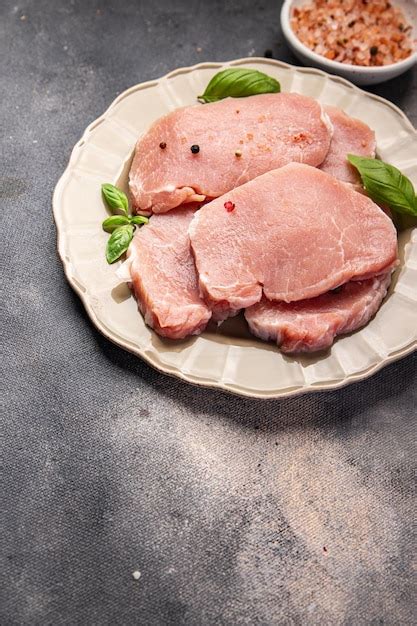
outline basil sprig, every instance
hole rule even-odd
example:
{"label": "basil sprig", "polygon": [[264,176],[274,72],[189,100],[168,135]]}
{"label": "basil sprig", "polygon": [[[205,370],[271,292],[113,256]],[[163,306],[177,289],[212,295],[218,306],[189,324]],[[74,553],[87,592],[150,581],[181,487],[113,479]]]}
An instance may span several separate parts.
{"label": "basil sprig", "polygon": [[204,103],[214,102],[227,97],[233,97],[235,98],[267,93],[276,93],[280,92],[280,83],[273,78],[259,71],[251,69],[229,68],[219,72],[211,79],[202,95],[197,98]]}
{"label": "basil sprig", "polygon": [[[124,192],[113,185],[107,183],[102,185],[102,195],[113,215],[105,219],[102,224],[103,229],[111,235],[107,243],[106,250],[106,259],[109,264],[115,263],[127,249],[133,237],[134,231],[137,226],[148,223],[148,218],[136,215],[135,216],[129,215],[127,195]],[[118,213],[121,210],[122,214]]]}
{"label": "basil sprig", "polygon": [[126,225],[120,226],[114,230],[109,239],[106,248],[106,258],[108,263],[110,264],[116,261],[127,249],[133,237],[134,227],[131,223]]}
{"label": "basil sprig", "polygon": [[103,197],[106,202],[108,206],[113,212],[119,209],[127,216],[128,214],[128,198],[124,192],[113,185],[108,183],[103,184],[101,188]]}
{"label": "basil sprig", "polygon": [[350,163],[357,168],[362,180],[363,185],[369,196],[376,202],[387,206],[393,211],[399,214],[415,217],[417,217],[417,197],[412,182],[395,167],[378,159],[371,159],[350,154],[346,157]]}
{"label": "basil sprig", "polygon": [[109,233],[111,233],[116,229],[121,226],[129,224],[130,222],[128,217],[124,215],[114,215],[105,219],[102,224],[103,230]]}

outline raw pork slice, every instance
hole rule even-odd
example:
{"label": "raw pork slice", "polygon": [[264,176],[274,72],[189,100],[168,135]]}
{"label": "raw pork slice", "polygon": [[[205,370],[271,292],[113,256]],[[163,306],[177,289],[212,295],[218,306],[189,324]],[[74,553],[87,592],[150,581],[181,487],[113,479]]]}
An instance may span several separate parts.
{"label": "raw pork slice", "polygon": [[328,174],[310,166],[292,163],[255,179],[202,207],[195,215],[191,223],[189,232],[202,294],[210,306],[229,312],[250,306],[260,300],[263,292],[268,299],[289,302],[315,297],[351,280],[362,280],[387,271],[397,263],[397,243],[395,229],[391,221],[373,201]]}
{"label": "raw pork slice", "polygon": [[341,180],[356,185],[360,183],[360,178],[358,172],[347,160],[347,154],[351,153],[357,155],[371,158],[375,157],[376,144],[374,131],[361,121],[347,115],[344,111],[332,106],[325,106],[324,108],[330,119],[333,125],[334,130],[329,151],[324,161],[319,168]]}
{"label": "raw pork slice", "polygon": [[391,278],[391,272],[384,275],[363,281],[349,282],[334,292],[329,292],[312,299],[291,303],[271,302],[264,298],[258,303],[246,309],[245,316],[252,333],[266,341],[271,340],[275,341],[283,352],[289,353],[298,352],[312,352],[328,348],[333,343],[335,336],[348,333],[364,326],[378,309],[387,291]]}
{"label": "raw pork slice", "polygon": [[198,334],[204,329],[211,316],[211,312],[199,295],[195,266],[190,250],[188,228],[194,214],[193,208],[180,208],[166,215],[153,216],[147,225],[137,230],[128,251],[128,258],[126,262],[130,267],[130,275],[134,292],[140,309],[144,316],[145,322],[159,334],[172,339],[180,339],[189,335]]}
{"label": "raw pork slice", "polygon": [[[245,98],[228,98],[215,103],[180,108],[157,120],[138,142],[130,173],[130,187],[134,208],[141,212],[165,212],[183,203],[217,197],[265,172],[295,161],[317,166],[322,163],[329,149],[332,131],[332,127],[320,104],[312,98],[293,93],[255,95]],[[190,146],[198,146],[199,152],[193,153]]]}

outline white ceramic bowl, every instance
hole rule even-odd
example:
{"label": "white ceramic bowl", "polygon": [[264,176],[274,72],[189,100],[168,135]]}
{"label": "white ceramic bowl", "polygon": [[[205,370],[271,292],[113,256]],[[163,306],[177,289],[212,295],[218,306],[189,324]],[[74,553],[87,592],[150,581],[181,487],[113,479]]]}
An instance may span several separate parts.
{"label": "white ceramic bowl", "polygon": [[[281,12],[281,22],[282,30],[288,44],[294,53],[305,65],[320,68],[330,73],[337,74],[359,85],[367,85],[380,83],[400,75],[412,67],[417,61],[417,51],[416,46],[411,56],[397,63],[385,66],[371,67],[344,64],[330,60],[314,52],[302,43],[291,28],[290,19],[293,8],[311,2],[311,0],[285,0]],[[417,0],[393,0],[394,4],[402,8],[408,21],[413,27],[412,36],[415,42],[417,35]]]}

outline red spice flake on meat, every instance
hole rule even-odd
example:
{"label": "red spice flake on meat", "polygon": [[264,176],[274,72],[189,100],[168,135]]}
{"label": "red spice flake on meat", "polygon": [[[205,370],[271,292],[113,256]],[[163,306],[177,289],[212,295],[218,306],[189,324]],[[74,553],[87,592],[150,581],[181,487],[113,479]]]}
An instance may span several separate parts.
{"label": "red spice flake on meat", "polygon": [[231,212],[235,209],[235,205],[234,203],[230,201],[226,201],[224,204],[224,206],[227,212]]}
{"label": "red spice flake on meat", "polygon": [[316,53],[328,59],[343,63],[364,66],[379,66],[392,64],[407,58],[412,54],[415,42],[410,36],[411,27],[407,22],[401,9],[384,0],[373,0],[369,3],[362,0],[315,0],[308,5],[293,8],[291,27],[302,43]]}
{"label": "red spice flake on meat", "polygon": [[300,143],[302,142],[311,144],[312,142],[312,140],[306,133],[300,132],[296,134],[292,137],[293,144],[294,143]]}

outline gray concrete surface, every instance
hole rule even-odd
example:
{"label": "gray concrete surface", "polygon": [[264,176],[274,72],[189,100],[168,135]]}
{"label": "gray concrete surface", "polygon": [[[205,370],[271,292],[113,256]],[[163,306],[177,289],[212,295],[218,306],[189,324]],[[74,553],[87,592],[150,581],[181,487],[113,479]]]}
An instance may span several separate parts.
{"label": "gray concrete surface", "polygon": [[[4,625],[226,624],[373,624],[412,625],[417,610],[412,593],[415,497],[416,356],[411,356],[381,371],[371,379],[336,392],[272,402],[251,401],[196,388],[158,374],[141,361],[110,344],[92,327],[79,300],[66,283],[55,249],[55,230],[51,213],[51,194],[73,147],[88,123],[102,113],[117,94],[134,83],[157,77],[174,68],[206,60],[226,60],[271,50],[276,58],[294,62],[281,37],[278,22],[280,2],[261,0],[185,2],[47,0],[3,1],[0,8],[2,165],[1,170],[1,341],[3,509],[0,623]],[[415,70],[374,90],[398,104],[415,123],[417,119],[417,75]],[[132,579],[134,569],[142,573],[138,582]]]}

